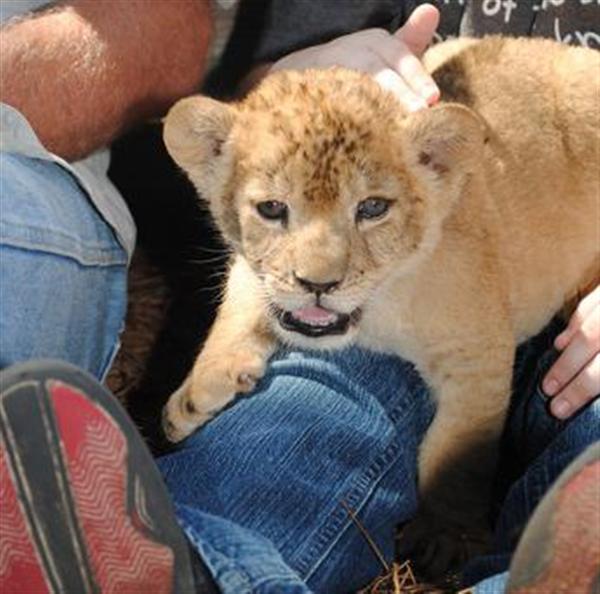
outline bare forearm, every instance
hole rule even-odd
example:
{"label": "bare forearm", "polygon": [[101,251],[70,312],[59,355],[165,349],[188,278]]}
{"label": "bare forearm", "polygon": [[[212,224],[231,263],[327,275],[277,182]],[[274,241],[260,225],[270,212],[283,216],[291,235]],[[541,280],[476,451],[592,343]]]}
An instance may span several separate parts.
{"label": "bare forearm", "polygon": [[22,111],[48,149],[68,159],[80,157],[111,141],[124,129],[137,121],[163,113],[174,100],[195,90],[202,77],[212,30],[209,0],[73,0],[53,10],[6,27],[0,34],[0,99]]}

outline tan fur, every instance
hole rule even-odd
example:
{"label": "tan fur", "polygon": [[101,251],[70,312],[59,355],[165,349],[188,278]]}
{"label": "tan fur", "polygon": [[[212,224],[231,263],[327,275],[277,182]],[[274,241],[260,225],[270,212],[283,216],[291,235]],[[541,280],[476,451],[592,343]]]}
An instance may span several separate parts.
{"label": "tan fur", "polygon": [[[173,108],[166,121],[165,140],[170,153],[196,185],[237,254],[228,283],[226,299],[210,337],[185,385],[170,400],[165,411],[165,428],[170,439],[180,440],[215,414],[239,392],[250,389],[279,340],[313,348],[335,348],[351,342],[412,360],[437,396],[438,411],[421,449],[419,471],[425,514],[412,528],[412,538],[431,540],[431,516],[436,519],[435,531],[475,535],[484,529],[490,479],[507,407],[515,345],[542,328],[563,303],[600,276],[599,80],[600,58],[596,51],[563,47],[550,41],[490,39],[451,42],[432,49],[424,58],[442,89],[442,105],[408,116],[394,98],[365,75],[340,69],[272,74],[242,103],[227,106],[201,97],[185,99]],[[321,297],[324,307],[347,313],[361,306],[363,317],[345,336],[309,338],[282,329],[269,313],[271,303],[289,311],[315,302],[295,281],[293,274],[319,282],[342,281],[336,290]],[[388,197],[396,202],[382,220],[355,223],[356,203],[371,196]],[[254,205],[267,199],[287,202],[291,214],[287,227],[260,219]]]}

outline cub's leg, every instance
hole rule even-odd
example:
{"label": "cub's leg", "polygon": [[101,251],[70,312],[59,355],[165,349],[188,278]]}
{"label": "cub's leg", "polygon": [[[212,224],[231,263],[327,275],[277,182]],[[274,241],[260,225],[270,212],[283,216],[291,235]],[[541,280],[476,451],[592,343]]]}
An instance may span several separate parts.
{"label": "cub's leg", "polygon": [[179,389],[172,394],[163,412],[163,427],[166,437],[171,441],[180,441],[213,417],[239,394],[250,392],[264,373],[266,363],[275,348],[275,340],[268,329],[264,307],[254,275],[242,258],[238,257],[230,270],[225,297],[208,338],[189,375]]}
{"label": "cub's leg", "polygon": [[429,578],[437,578],[449,569],[459,567],[472,555],[485,551],[489,529],[488,518],[492,480],[496,466],[497,449],[508,408],[514,351],[512,340],[507,333],[501,337],[497,335],[476,343],[453,340],[448,349],[437,349],[429,353],[426,376],[437,397],[437,413],[421,447],[419,459],[419,482],[421,497],[421,507],[417,518],[406,527],[401,537],[401,548],[404,554],[409,551],[416,564]]}

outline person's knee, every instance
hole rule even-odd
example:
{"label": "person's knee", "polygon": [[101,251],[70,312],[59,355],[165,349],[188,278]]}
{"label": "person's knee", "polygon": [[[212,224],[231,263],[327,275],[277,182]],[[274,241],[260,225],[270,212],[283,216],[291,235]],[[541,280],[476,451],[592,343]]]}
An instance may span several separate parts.
{"label": "person's knee", "polygon": [[0,283],[3,289],[0,304],[0,366],[4,367],[16,362],[33,358],[48,357],[65,359],[86,369],[99,377],[105,372],[115,350],[125,311],[126,297],[126,269],[127,257],[111,230],[96,211],[81,188],[67,171],[51,162],[10,154],[0,154],[0,181],[2,189],[0,215]]}
{"label": "person's knee", "polygon": [[[409,409],[418,407],[425,427],[433,416],[433,403],[429,396],[428,388],[412,364],[396,356],[377,353],[360,347],[353,347],[342,350],[329,352],[305,351],[289,351],[283,350],[276,354],[271,361],[266,376],[277,378],[280,383],[290,382],[290,389],[300,385],[299,378],[309,381],[314,385],[345,400],[350,400],[367,411],[376,404],[394,421]],[[300,390],[301,396],[306,398],[310,396],[310,391]]]}

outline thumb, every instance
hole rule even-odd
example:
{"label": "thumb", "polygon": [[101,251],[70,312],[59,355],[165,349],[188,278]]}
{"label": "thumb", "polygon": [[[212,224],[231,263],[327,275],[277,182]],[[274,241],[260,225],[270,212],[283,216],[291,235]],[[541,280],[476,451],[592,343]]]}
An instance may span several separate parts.
{"label": "thumb", "polygon": [[431,41],[439,23],[440,15],[439,10],[434,6],[430,4],[425,4],[419,6],[413,11],[404,25],[394,33],[394,36],[405,44],[417,57],[421,56]]}

